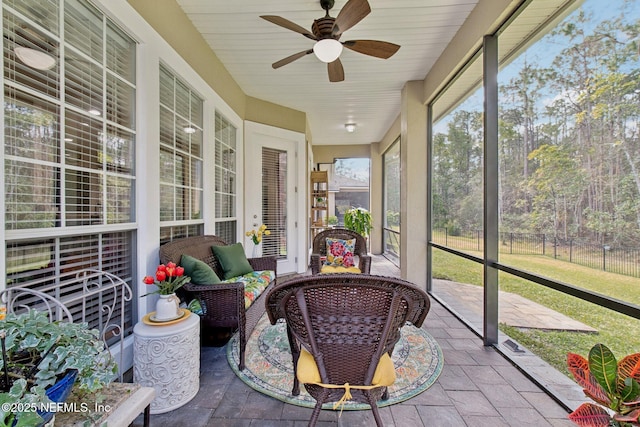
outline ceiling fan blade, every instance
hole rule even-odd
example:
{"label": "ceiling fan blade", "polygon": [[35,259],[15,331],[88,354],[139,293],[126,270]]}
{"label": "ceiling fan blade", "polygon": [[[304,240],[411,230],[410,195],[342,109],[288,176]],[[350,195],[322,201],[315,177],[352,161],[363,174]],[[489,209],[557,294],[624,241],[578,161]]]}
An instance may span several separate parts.
{"label": "ceiling fan blade", "polygon": [[400,47],[399,45],[387,42],[374,40],[352,40],[343,42],[343,46],[349,49],[363,54],[385,59],[387,59],[396,53]]}
{"label": "ceiling fan blade", "polygon": [[341,62],[339,58],[332,62],[327,64],[328,68],[328,73],[330,82],[337,82],[344,81],[344,70]]}
{"label": "ceiling fan blade", "polygon": [[313,49],[309,49],[309,50],[302,51],[285,58],[272,64],[272,68],[276,69],[288,64],[309,54],[313,53]]}
{"label": "ceiling fan blade", "polygon": [[371,12],[369,4],[366,0],[349,0],[340,11],[334,22],[334,26],[332,30],[332,36],[337,37],[350,28],[359,22]]}
{"label": "ceiling fan blade", "polygon": [[267,15],[262,15],[260,17],[270,22],[290,30],[301,34],[308,38],[314,40],[318,39],[308,30],[304,28],[299,25],[279,16]]}

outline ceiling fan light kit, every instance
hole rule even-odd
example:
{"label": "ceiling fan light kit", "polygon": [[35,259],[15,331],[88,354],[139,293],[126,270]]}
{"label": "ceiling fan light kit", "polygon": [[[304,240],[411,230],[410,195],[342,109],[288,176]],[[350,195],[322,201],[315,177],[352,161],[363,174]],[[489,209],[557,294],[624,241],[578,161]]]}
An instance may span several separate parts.
{"label": "ceiling fan light kit", "polygon": [[342,44],[338,41],[334,39],[323,39],[315,43],[313,50],[316,56],[319,60],[323,62],[328,63],[335,61],[339,57],[342,52],[343,48]]}
{"label": "ceiling fan light kit", "polygon": [[309,54],[314,53],[322,62],[326,62],[330,82],[344,81],[344,70],[339,57],[344,47],[359,53],[383,59],[387,59],[397,52],[400,46],[389,42],[374,40],[351,40],[343,42],[339,40],[343,32],[351,28],[367,16],[371,11],[368,0],[348,0],[335,19],[329,15],[329,10],[334,6],[334,0],[320,0],[320,5],[326,12],[325,16],[314,21],[310,31],[299,25],[279,16],[269,15],[263,15],[262,18],[272,23],[300,34],[316,42],[312,49],[308,49],[294,54],[272,64],[273,69],[277,69]]}

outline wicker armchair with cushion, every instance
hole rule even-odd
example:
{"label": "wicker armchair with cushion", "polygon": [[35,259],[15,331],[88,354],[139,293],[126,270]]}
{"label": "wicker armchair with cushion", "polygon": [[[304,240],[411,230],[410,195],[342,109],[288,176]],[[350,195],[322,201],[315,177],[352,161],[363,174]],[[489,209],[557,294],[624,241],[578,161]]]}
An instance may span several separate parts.
{"label": "wicker armchair with cushion", "polygon": [[[325,230],[317,234],[313,239],[312,252],[310,260],[311,271],[313,275],[321,273],[362,273],[369,274],[371,266],[371,257],[367,253],[366,241],[364,237],[357,233],[351,230],[339,228]],[[357,260],[357,266],[354,264]],[[337,247],[338,251],[334,252]]]}
{"label": "wicker armchair with cushion", "polygon": [[280,318],[285,318],[294,362],[294,395],[298,393],[298,381],[303,383],[311,396],[317,401],[309,425],[314,426],[324,403],[351,400],[367,403],[371,406],[377,425],[382,426],[376,402],[381,398],[387,398],[386,389],[395,379],[395,370],[390,356],[400,336],[400,330],[408,321],[420,328],[430,308],[430,302],[426,293],[409,282],[394,278],[361,274],[323,274],[292,279],[273,288],[267,295],[267,312],[273,325]]}
{"label": "wicker armchair with cushion", "polygon": [[237,328],[239,336],[239,370],[244,369],[246,342],[265,310],[264,299],[267,291],[275,285],[277,262],[275,257],[246,258],[240,244],[229,245],[218,236],[206,235],[178,239],[160,246],[160,259],[162,263],[173,262],[186,268],[184,273],[191,277],[191,282],[180,289],[178,293],[191,307],[198,306],[196,313],[201,315],[201,328],[203,336],[216,328]]}

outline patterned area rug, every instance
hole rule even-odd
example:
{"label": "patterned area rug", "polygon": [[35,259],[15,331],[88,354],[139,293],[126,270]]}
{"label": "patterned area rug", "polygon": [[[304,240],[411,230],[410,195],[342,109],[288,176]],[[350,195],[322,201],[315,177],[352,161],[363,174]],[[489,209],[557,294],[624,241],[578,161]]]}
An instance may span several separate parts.
{"label": "patterned area rug", "polygon": [[[240,372],[237,367],[239,358],[236,333],[227,344],[227,356],[229,363],[236,375],[252,388],[260,392],[290,404],[312,408],[315,406],[315,401],[306,391],[301,384],[300,396],[292,396],[291,391],[293,384],[293,373],[290,350],[286,334],[286,326],[283,321],[271,326],[266,315],[259,322],[248,341],[246,351],[246,369]],[[397,378],[395,384],[389,388],[389,399],[379,401],[377,406],[382,407],[402,402],[415,396],[429,388],[436,380],[442,371],[444,360],[441,348],[432,336],[425,331],[408,324],[401,329],[401,338],[395,347],[392,359],[396,368]],[[345,405],[344,410],[364,410],[370,408],[368,404],[350,402]],[[332,404],[325,404],[323,409],[332,409]]]}

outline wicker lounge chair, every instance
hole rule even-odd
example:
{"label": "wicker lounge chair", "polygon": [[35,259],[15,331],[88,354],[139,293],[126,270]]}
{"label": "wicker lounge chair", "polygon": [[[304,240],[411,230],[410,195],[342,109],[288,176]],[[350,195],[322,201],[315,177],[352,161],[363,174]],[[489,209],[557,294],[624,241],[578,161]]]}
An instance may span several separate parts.
{"label": "wicker lounge chair", "polygon": [[280,284],[272,289],[267,296],[267,312],[272,324],[283,317],[286,321],[294,365],[294,395],[299,393],[298,380],[300,376],[308,378],[309,354],[313,357],[319,374],[319,379],[304,384],[307,391],[317,402],[308,425],[314,426],[324,403],[339,401],[347,393],[344,385],[348,382],[352,400],[370,404],[378,427],[382,425],[376,402],[381,398],[387,398],[385,381],[381,386],[371,387],[376,368],[386,352],[390,356],[400,336],[400,329],[407,321],[421,327],[430,307],[430,302],[426,293],[409,282],[394,278],[359,274],[330,274],[296,278]]}
{"label": "wicker lounge chair", "polygon": [[367,250],[366,241],[364,237],[354,231],[342,228],[326,229],[318,234],[313,238],[312,253],[310,259],[310,264],[312,275],[320,274],[323,262],[327,255],[327,249],[326,238],[332,238],[346,240],[355,239],[355,244],[354,255],[358,257],[358,267],[361,273],[369,274],[371,266],[371,256],[367,254]]}

